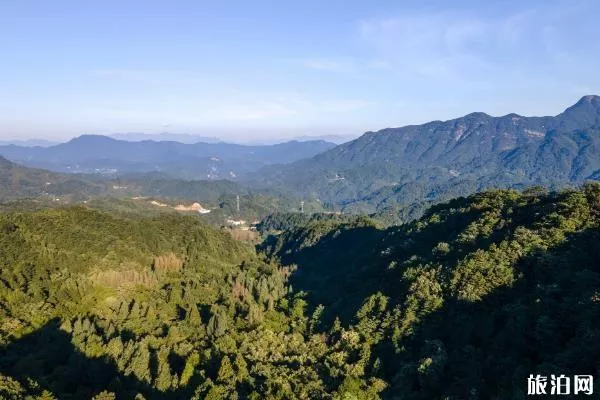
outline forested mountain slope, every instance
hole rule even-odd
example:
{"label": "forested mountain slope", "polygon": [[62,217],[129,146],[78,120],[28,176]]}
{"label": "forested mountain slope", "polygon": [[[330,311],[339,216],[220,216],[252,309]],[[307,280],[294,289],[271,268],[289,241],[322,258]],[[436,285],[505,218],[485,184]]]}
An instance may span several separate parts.
{"label": "forested mountain slope", "polygon": [[170,215],[148,218],[119,216],[79,207],[0,215],[0,383],[0,397],[10,399],[91,399],[141,399],[209,399],[244,398],[402,399],[523,398],[528,374],[595,374],[600,353],[598,320],[600,284],[600,186],[588,185],[582,189],[555,193],[502,191],[485,192],[433,207],[418,222],[381,230],[368,217],[340,221],[335,218],[319,218],[270,239],[261,247],[269,258],[192,218]]}
{"label": "forested mountain slope", "polygon": [[352,343],[368,374],[379,378],[390,384],[382,393],[383,398],[406,399],[525,399],[527,376],[532,373],[549,374],[596,374],[600,354],[598,318],[600,314],[600,185],[589,185],[579,191],[572,190],[551,194],[533,190],[523,194],[512,191],[492,191],[454,200],[430,209],[422,219],[404,226],[380,230],[367,220],[343,224],[333,224],[329,221],[315,221],[301,228],[283,233],[265,244],[264,249],[285,264],[295,264],[299,268],[289,281],[296,291],[306,291],[310,309],[322,309],[322,324]]}
{"label": "forested mountain slope", "polygon": [[0,201],[7,201],[28,198],[36,198],[43,197],[50,198],[63,197],[69,200],[81,200],[92,196],[101,194],[105,192],[105,185],[83,180],[75,176],[64,175],[44,170],[25,167],[14,163],[0,156]]}
{"label": "forested mountain slope", "polygon": [[66,202],[88,200],[96,196],[117,197],[152,196],[178,198],[215,202],[223,195],[247,194],[248,190],[231,181],[188,181],[169,178],[162,175],[150,174],[133,174],[114,179],[102,178],[97,176],[82,174],[66,174],[28,167],[14,163],[0,156],[0,201],[5,201],[21,199],[35,199],[48,198],[52,200],[57,198]]}
{"label": "forested mountain slope", "polygon": [[[156,198],[161,205],[167,202],[172,205],[171,210],[176,204],[197,202],[212,210],[210,214],[205,214],[203,219],[219,225],[228,217],[253,221],[274,212],[283,211],[296,211],[300,206],[299,200],[271,190],[253,190],[246,188],[235,182],[224,180],[189,181],[169,178],[162,174],[150,173],[128,174],[115,179],[83,174],[63,174],[22,166],[0,157],[0,210],[27,210],[61,206],[68,204],[80,204],[84,203],[115,211],[122,210],[142,214],[147,213],[156,214],[161,208],[150,204]],[[322,211],[322,205],[315,201],[306,201],[304,206],[307,211]],[[240,196],[240,212],[237,212],[236,196]]]}
{"label": "forested mountain slope", "polygon": [[[0,251],[3,255],[0,273],[0,397],[8,399],[91,399],[117,399],[332,398],[334,393],[344,394],[344,374],[339,364],[348,357],[341,348],[328,348],[324,335],[316,334],[317,316],[311,322],[305,315],[306,304],[301,295],[290,293],[285,283],[292,270],[262,260],[251,248],[233,240],[230,235],[212,229],[194,219],[169,214],[154,218],[120,217],[80,207],[0,215]],[[383,382],[365,379],[357,389],[373,398],[384,386]]]}
{"label": "forested mountain slope", "polygon": [[343,209],[372,212],[395,204],[408,205],[415,202],[448,198],[473,193],[485,188],[520,187],[536,184],[560,186],[571,183],[580,183],[587,179],[597,179],[600,175],[600,96],[586,96],[574,105],[555,117],[527,117],[511,114],[501,117],[492,117],[483,113],[474,113],[449,121],[434,121],[427,124],[386,129],[376,132],[368,132],[359,138],[305,160],[301,160],[287,166],[267,167],[254,176],[253,184],[284,188],[307,198],[314,197]]}

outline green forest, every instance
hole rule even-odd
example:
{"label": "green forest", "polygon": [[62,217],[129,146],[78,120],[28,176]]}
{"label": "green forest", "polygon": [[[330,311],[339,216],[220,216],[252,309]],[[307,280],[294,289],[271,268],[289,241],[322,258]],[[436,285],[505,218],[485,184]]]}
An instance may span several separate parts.
{"label": "green forest", "polygon": [[2,211],[0,224],[0,398],[5,399],[396,399],[400,400],[525,399],[528,374],[596,374],[600,357],[600,184],[587,184],[580,188],[551,192],[541,189],[487,191],[429,207],[418,220],[391,227],[374,217],[323,215],[278,214],[267,218],[258,226],[265,239],[256,247],[234,240],[231,235],[192,216],[120,212],[85,205]]}

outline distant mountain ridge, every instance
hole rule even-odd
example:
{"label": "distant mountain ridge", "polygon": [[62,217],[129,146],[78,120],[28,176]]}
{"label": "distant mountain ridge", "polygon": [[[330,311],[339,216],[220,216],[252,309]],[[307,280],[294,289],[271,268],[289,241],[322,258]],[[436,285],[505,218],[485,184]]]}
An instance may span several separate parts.
{"label": "distant mountain ridge", "polygon": [[55,141],[40,139],[32,138],[34,139],[22,139],[4,140],[0,140],[0,146],[12,145],[28,147],[33,147],[37,146],[42,147],[47,147],[59,144],[59,141]]}
{"label": "distant mountain ridge", "polygon": [[52,200],[57,197],[65,198],[67,197],[71,200],[81,200],[86,198],[91,195],[97,195],[103,192],[104,185],[79,179],[79,177],[55,173],[45,170],[25,167],[14,163],[1,156],[0,157],[0,202],[9,201],[26,198],[46,198]]}
{"label": "distant mountain ridge", "polygon": [[[293,211],[297,209],[299,201],[284,194],[267,190],[255,191],[230,180],[188,180],[174,179],[159,173],[140,173],[126,174],[114,179],[96,175],[58,173],[24,166],[16,164],[0,156],[0,211],[13,210],[24,210],[59,207],[69,204],[87,204],[88,206],[119,211],[139,213],[160,211],[160,204],[169,203],[172,207],[161,211],[185,211],[185,206],[195,201],[208,208],[213,212],[202,217],[206,222],[220,226],[226,218],[233,216],[238,219],[254,220],[273,212]],[[305,210],[309,212],[322,211],[321,204],[305,202]],[[241,207],[237,210],[237,196]],[[175,205],[182,205],[178,210]]]}
{"label": "distant mountain ridge", "polygon": [[271,164],[282,164],[313,156],[336,145],[325,141],[287,142],[274,145],[248,146],[226,143],[201,143],[187,144],[171,141],[156,141],[148,140],[135,142],[125,141],[98,135],[83,135],[67,142],[48,147],[0,146],[0,154],[10,160],[30,167],[43,168],[59,172],[70,172],[116,174],[136,172],[163,172],[177,178],[190,179],[235,179],[239,176]]}
{"label": "distant mountain ridge", "polygon": [[426,124],[384,129],[377,132],[368,132],[356,139],[309,158],[276,168],[266,167],[254,176],[253,184],[282,188],[307,197],[314,197],[343,209],[376,210],[399,203],[404,204],[468,194],[490,187],[518,187],[535,184],[562,185],[600,178],[600,96],[585,96],[555,117],[526,117],[515,114],[493,117],[483,113],[472,113],[460,118],[447,121],[433,121]]}
{"label": "distant mountain ridge", "polygon": [[173,141],[186,144],[192,144],[200,142],[207,143],[222,143],[223,141],[216,137],[211,137],[189,134],[181,134],[165,132],[161,133],[153,134],[130,132],[126,133],[116,133],[109,136],[115,139],[129,141],[143,141],[147,140],[156,141]]}

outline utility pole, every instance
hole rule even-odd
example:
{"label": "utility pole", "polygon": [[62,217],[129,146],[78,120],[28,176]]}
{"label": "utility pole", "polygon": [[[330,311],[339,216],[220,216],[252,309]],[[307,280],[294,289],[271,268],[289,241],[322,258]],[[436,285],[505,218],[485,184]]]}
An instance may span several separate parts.
{"label": "utility pole", "polygon": [[304,201],[301,201],[300,204],[301,213],[304,213]]}
{"label": "utility pole", "polygon": [[240,211],[240,199],[239,195],[236,195],[236,208],[238,215]]}

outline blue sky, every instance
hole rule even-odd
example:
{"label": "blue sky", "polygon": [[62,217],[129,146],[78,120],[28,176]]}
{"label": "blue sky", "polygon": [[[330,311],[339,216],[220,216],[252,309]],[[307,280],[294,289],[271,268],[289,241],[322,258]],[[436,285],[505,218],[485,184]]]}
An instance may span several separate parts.
{"label": "blue sky", "polygon": [[513,112],[525,115],[554,115],[586,94],[600,94],[600,43],[597,25],[600,18],[600,2],[593,0],[549,1],[387,1],[295,0],[261,1],[193,0],[13,1],[0,1],[0,138],[67,138],[84,133],[161,132],[193,133],[240,141],[245,140],[327,134],[358,135],[363,131],[457,117],[478,110],[497,116]]}

